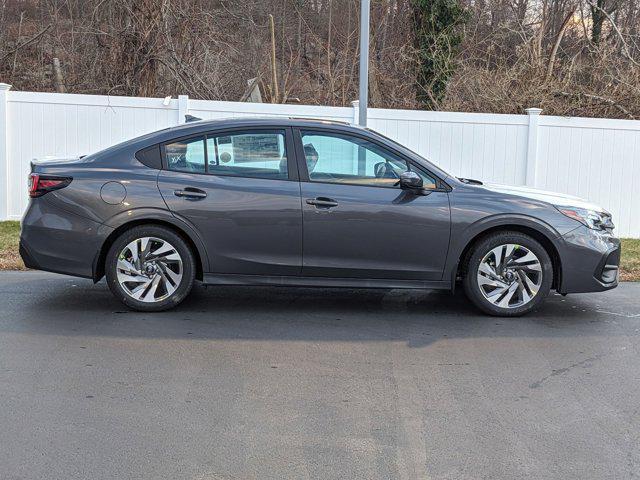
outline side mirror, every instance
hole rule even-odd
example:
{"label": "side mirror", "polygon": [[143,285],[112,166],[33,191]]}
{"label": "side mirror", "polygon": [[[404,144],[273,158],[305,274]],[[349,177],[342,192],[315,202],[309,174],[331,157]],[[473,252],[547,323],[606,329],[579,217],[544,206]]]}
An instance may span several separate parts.
{"label": "side mirror", "polygon": [[415,172],[411,171],[406,171],[400,174],[400,188],[405,189],[418,190],[423,188],[423,181],[422,177]]}

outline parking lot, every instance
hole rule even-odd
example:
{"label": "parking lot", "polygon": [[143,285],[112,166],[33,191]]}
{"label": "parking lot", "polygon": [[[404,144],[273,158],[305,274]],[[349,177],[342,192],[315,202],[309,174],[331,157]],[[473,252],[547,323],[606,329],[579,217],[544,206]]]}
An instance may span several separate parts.
{"label": "parking lot", "polygon": [[624,284],[610,293],[552,297],[540,311],[523,319],[504,319],[481,316],[468,305],[462,293],[377,290],[301,289],[232,287],[199,287],[178,310],[156,314],[126,312],[102,283],[37,272],[1,272],[0,281],[0,477],[11,479],[49,478],[54,479],[283,479],[344,479],[629,478],[640,475],[640,284]]}

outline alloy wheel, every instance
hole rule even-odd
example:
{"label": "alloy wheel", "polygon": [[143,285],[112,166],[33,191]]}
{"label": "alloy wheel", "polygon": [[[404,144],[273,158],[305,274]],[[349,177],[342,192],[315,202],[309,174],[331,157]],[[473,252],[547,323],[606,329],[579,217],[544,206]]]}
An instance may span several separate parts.
{"label": "alloy wheel", "polygon": [[183,275],[183,262],[176,248],[168,242],[156,237],[142,237],[132,241],[124,247],[118,256],[116,270],[118,282],[127,295],[136,300],[149,303],[159,302],[167,298],[174,293],[181,283]]}
{"label": "alloy wheel", "polygon": [[541,263],[537,256],[529,249],[521,245],[509,243],[494,247],[481,260],[477,275],[478,286],[483,296],[494,305],[501,308],[516,308],[528,304],[537,294],[542,284],[543,274]]}

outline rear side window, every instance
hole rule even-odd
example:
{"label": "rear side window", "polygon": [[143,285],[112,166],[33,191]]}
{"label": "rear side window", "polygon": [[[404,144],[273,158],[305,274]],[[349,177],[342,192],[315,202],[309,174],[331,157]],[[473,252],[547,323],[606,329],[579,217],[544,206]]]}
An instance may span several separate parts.
{"label": "rear side window", "polygon": [[195,173],[205,173],[206,158],[205,145],[205,141],[203,137],[198,137],[172,143],[165,145],[165,155],[167,166],[170,170]]}
{"label": "rear side window", "polygon": [[241,131],[217,135],[209,135],[170,143],[165,145],[165,156],[168,170],[195,173],[204,173],[214,175],[286,180],[288,176],[288,162],[286,148],[286,136],[284,130],[261,130],[257,131]]}
{"label": "rear side window", "polygon": [[259,131],[257,132],[235,133],[227,135],[207,136],[208,168],[208,173],[216,175],[225,175],[260,178],[277,179],[288,179],[288,164],[285,143],[285,133],[280,131]]}
{"label": "rear side window", "polygon": [[153,145],[137,152],[136,152],[135,156],[139,162],[150,168],[157,169],[162,169],[162,164],[160,152],[160,145]]}

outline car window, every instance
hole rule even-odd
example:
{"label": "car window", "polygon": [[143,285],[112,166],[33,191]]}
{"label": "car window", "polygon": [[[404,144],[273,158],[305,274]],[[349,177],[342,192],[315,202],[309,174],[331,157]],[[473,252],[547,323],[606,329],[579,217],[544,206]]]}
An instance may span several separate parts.
{"label": "car window", "polygon": [[207,137],[208,164],[208,170],[210,174],[277,179],[288,179],[288,167],[285,143],[285,135],[283,131],[236,133],[232,134]]}
{"label": "car window", "polygon": [[[339,134],[302,131],[302,142],[310,181],[399,188],[399,182],[400,174],[411,169],[410,165],[403,159],[369,141],[355,137]],[[414,169],[423,178],[424,188],[435,188],[435,180],[422,172]]]}
{"label": "car window", "polygon": [[176,142],[165,145],[165,155],[168,168],[171,170],[187,172],[205,173],[205,145],[204,138],[200,137]]}

